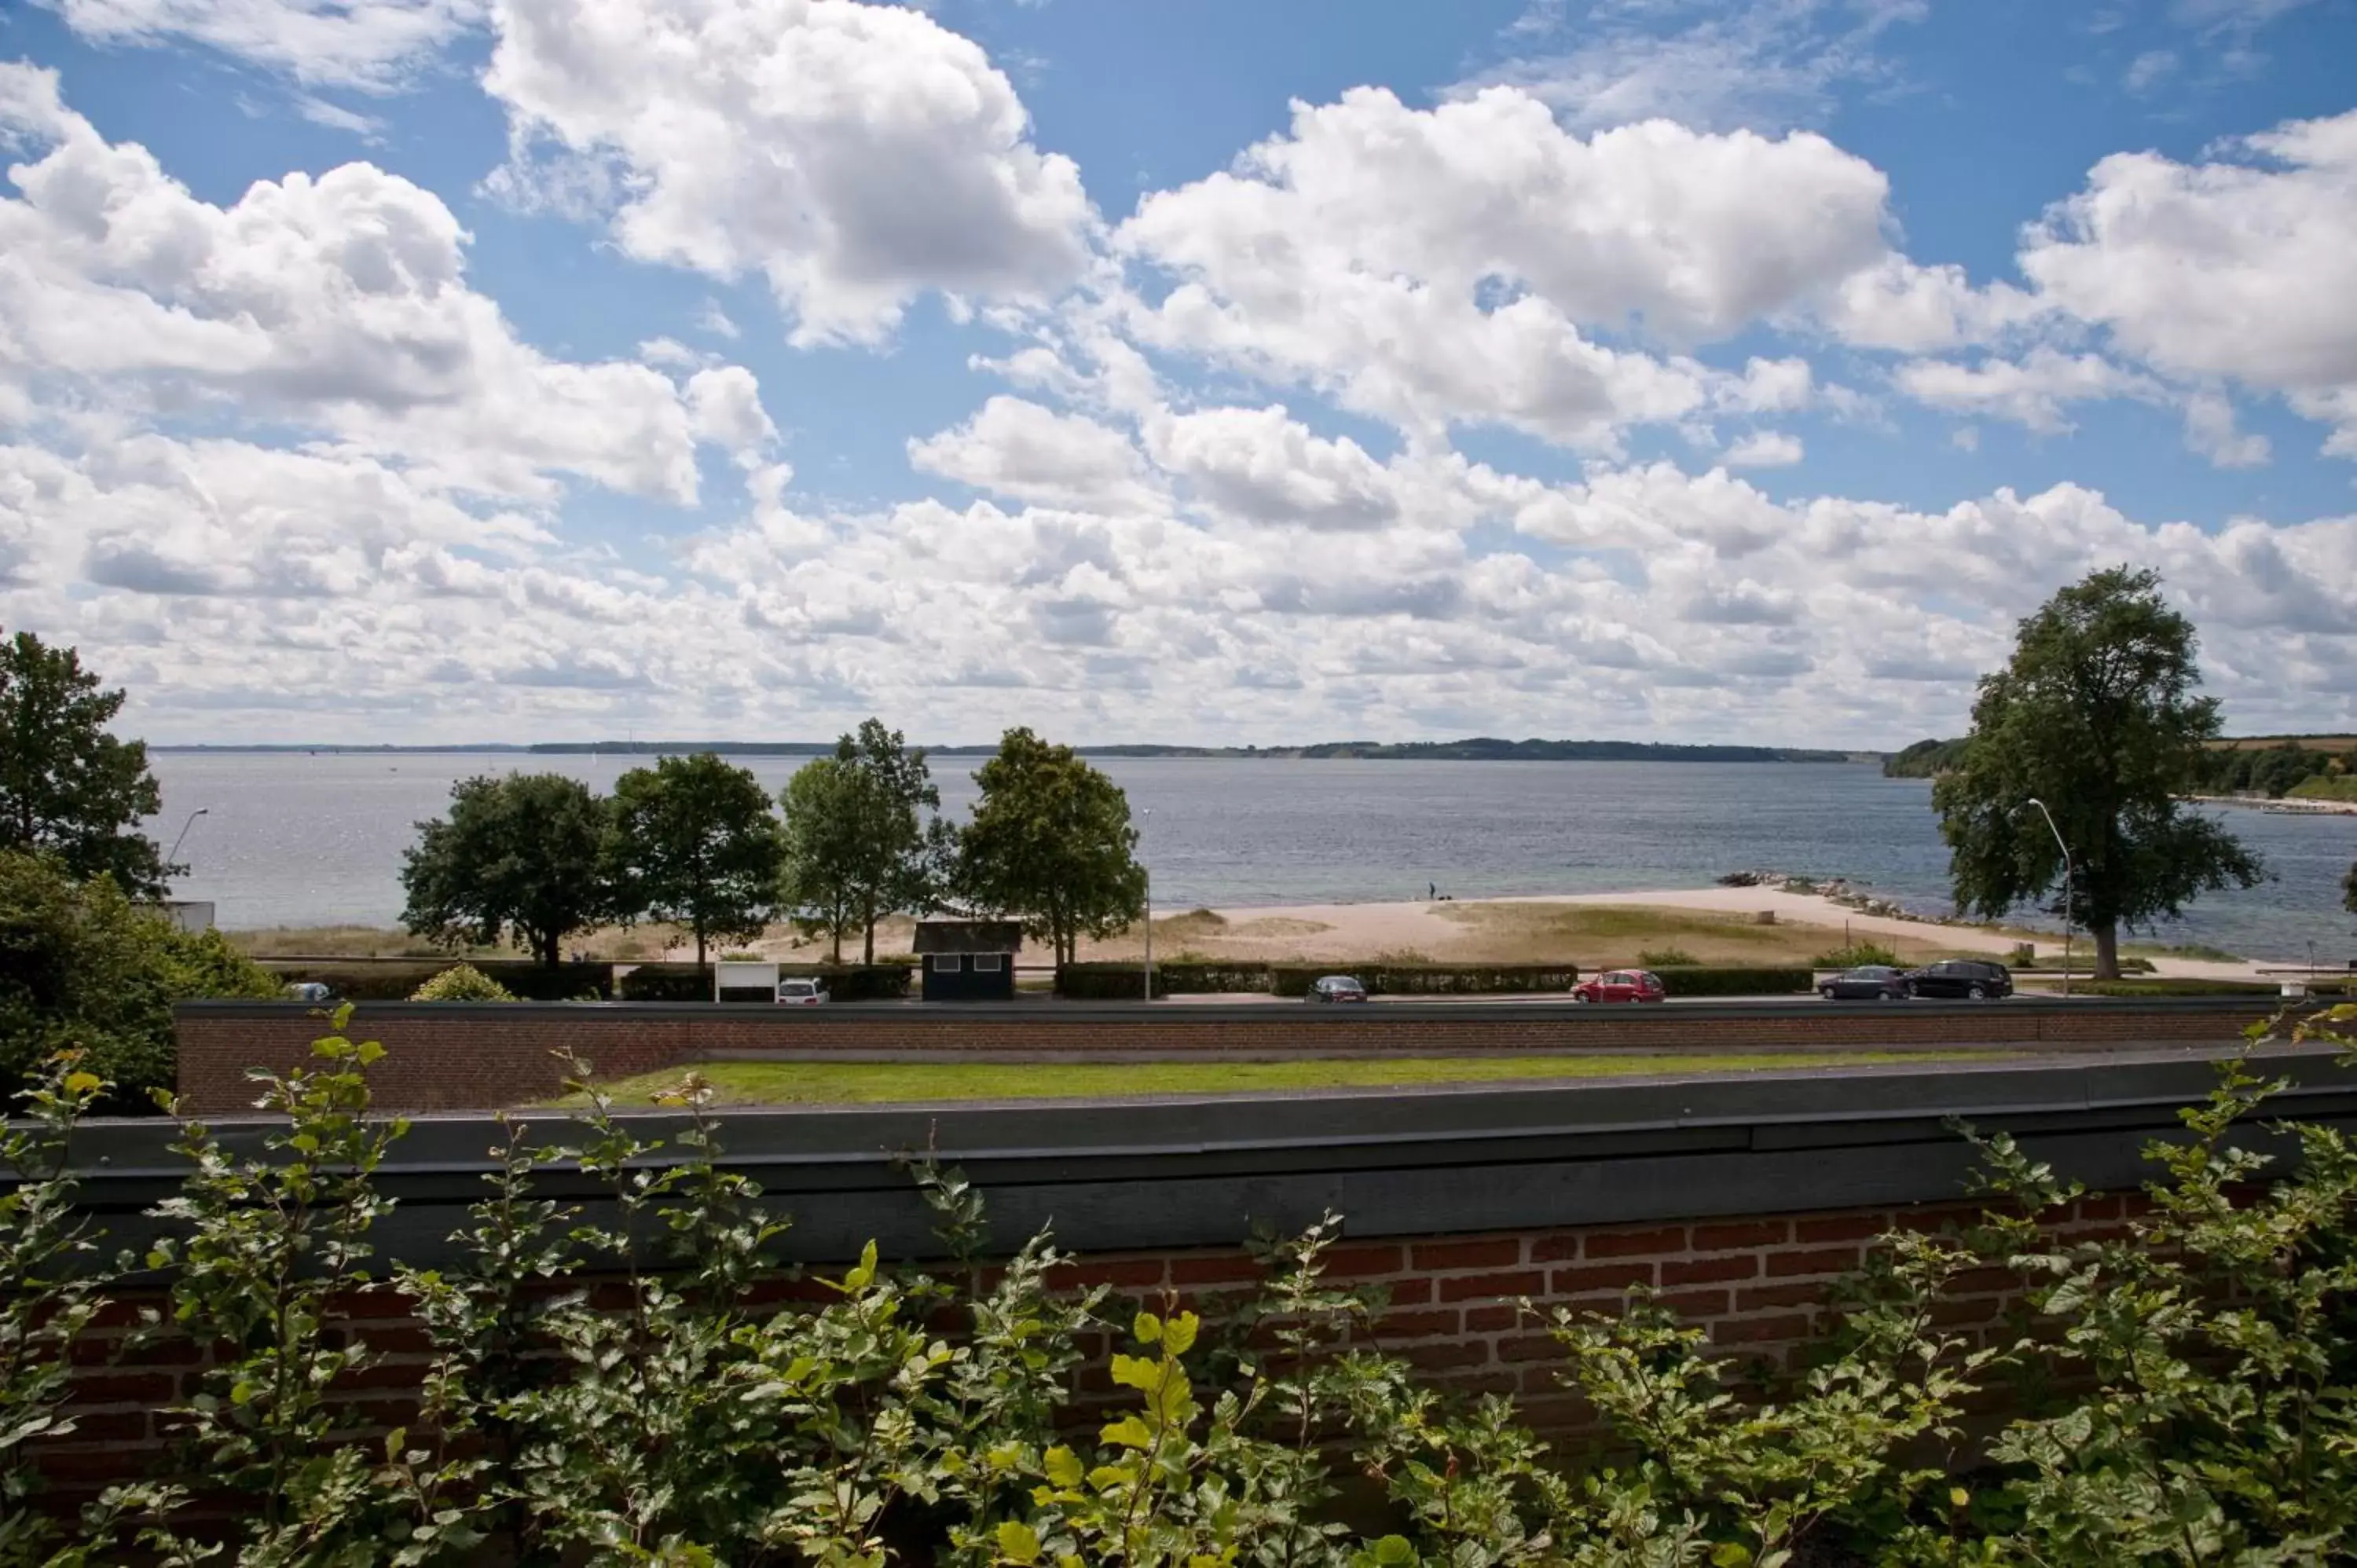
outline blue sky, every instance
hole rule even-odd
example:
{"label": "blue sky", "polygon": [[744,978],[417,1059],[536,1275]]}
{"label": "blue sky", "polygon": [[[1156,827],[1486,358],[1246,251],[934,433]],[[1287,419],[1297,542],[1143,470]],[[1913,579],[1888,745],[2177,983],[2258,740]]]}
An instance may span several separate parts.
{"label": "blue sky", "polygon": [[2150,564],[2198,623],[2233,725],[2268,732],[2357,723],[2357,0],[1612,0],[1435,4],[942,0],[926,11],[799,0],[46,0],[0,15],[0,624],[81,644],[156,739],[463,741],[650,731],[807,738],[875,714],[931,740],[971,741],[1023,722],[1073,740],[1282,740],[1496,733],[1881,746],[1955,727],[2018,616],[2089,568]]}

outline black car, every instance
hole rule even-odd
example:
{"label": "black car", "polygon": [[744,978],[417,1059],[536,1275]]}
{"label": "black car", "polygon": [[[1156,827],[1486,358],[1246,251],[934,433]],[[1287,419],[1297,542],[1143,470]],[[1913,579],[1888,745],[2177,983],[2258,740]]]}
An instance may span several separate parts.
{"label": "black car", "polygon": [[1818,987],[1821,996],[1828,1000],[1903,1000],[1909,995],[1908,979],[1904,971],[1888,965],[1864,965],[1852,968],[1820,982]]}
{"label": "black car", "polygon": [[1904,977],[1910,995],[1921,998],[1959,998],[1975,1000],[1994,999],[2012,995],[2014,988],[2008,967],[1993,961],[1953,960],[1937,961],[1908,972]]}
{"label": "black car", "polygon": [[1321,978],[1312,985],[1307,994],[1307,999],[1313,1003],[1364,1003],[1368,994],[1361,983],[1352,977],[1337,975]]}

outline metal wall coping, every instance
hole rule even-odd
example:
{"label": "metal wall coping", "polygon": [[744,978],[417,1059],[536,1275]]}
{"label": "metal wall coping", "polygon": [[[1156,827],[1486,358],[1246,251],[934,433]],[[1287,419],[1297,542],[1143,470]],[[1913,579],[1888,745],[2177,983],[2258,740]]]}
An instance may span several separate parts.
{"label": "metal wall coping", "polygon": [[[1950,1202],[1965,1197],[1975,1155],[1953,1123],[2013,1133],[2029,1154],[2099,1189],[2133,1187],[2148,1175],[2145,1145],[2182,1131],[2177,1112],[2212,1089],[2224,1045],[2051,1060],[1767,1071],[1707,1077],[1100,1101],[725,1110],[717,1113],[723,1165],[759,1179],[771,1205],[797,1217],[781,1255],[809,1261],[851,1258],[871,1238],[890,1256],[937,1252],[904,1161],[924,1149],[965,1170],[989,1199],[1001,1236],[1019,1239],[1052,1220],[1061,1243],[1092,1251],[1233,1245],[1260,1226],[1296,1230],[1334,1208],[1356,1236],[1448,1234]],[[376,1233],[381,1253],[429,1267],[449,1262],[465,1206],[481,1197],[499,1125],[487,1114],[419,1116],[381,1172],[380,1186],[398,1205]],[[154,1231],[140,1212],[175,1188],[183,1167],[167,1148],[178,1132],[156,1120],[88,1123],[72,1150],[86,1202],[124,1245]],[[2278,1156],[2297,1148],[2268,1127],[2289,1118],[2357,1131],[2357,1079],[2329,1052],[2268,1047],[2252,1058],[2261,1072],[2289,1084],[2237,1138]],[[539,1177],[541,1190],[607,1214],[611,1203],[576,1170],[558,1165]],[[257,1149],[273,1124],[247,1117],[210,1123],[231,1148]],[[522,1117],[535,1142],[565,1143],[571,1117],[551,1110]],[[668,1111],[628,1119],[640,1137],[670,1139],[684,1122]]]}

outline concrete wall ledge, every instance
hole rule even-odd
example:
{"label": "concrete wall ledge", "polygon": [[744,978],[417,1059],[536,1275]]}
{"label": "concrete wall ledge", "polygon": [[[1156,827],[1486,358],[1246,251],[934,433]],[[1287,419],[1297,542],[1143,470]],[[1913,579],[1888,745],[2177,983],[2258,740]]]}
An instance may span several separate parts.
{"label": "concrete wall ledge", "polygon": [[[779,1008],[752,1004],[597,1002],[437,1003],[372,1001],[353,1004],[355,1020],[465,1017],[587,1016],[690,1023],[719,1016],[775,1015],[801,1026],[856,1027],[881,1018],[902,1022],[913,1016],[947,1025],[1006,1019],[1114,1024],[1150,1020],[1267,1022],[1273,1014],[1313,1026],[1390,1020],[1462,1019],[1469,1015],[1510,1019],[1658,1021],[1665,1026],[1709,1018],[1782,1018],[1799,1009],[1835,1016],[2045,1016],[2125,1012],[2159,1016],[2231,1015],[2246,1019],[2267,1010],[2270,996],[2261,992],[2249,996],[2072,997],[2021,995],[1993,1002],[1923,1000],[1888,1004],[1825,1003],[1811,994],[1781,998],[1698,999],[1652,1006],[1579,1004],[1562,997],[1380,1000],[1359,1005],[1318,1005],[1289,1000],[1239,1002],[1071,1002],[1044,998],[1002,1003],[925,1004],[915,1000],[834,1004],[814,1007]],[[326,1015],[318,1004],[233,1000],[180,1002],[175,1013],[203,1017],[273,1019]]]}
{"label": "concrete wall ledge", "polygon": [[[2132,1187],[2147,1175],[2142,1147],[2180,1131],[2176,1112],[2212,1087],[2219,1046],[2188,1046],[2095,1058],[1765,1071],[1735,1076],[1121,1101],[737,1110],[722,1114],[726,1163],[755,1177],[795,1222],[784,1251],[808,1261],[849,1258],[871,1237],[890,1255],[923,1256],[935,1250],[924,1212],[896,1161],[928,1145],[968,1172],[989,1197],[996,1232],[1010,1242],[1051,1220],[1062,1244],[1090,1251],[1231,1245],[1259,1226],[1295,1230],[1333,1208],[1357,1236],[1419,1236],[1950,1202],[1964,1197],[1974,1156],[1950,1119],[2014,1133],[2031,1155],[2099,1190]],[[421,1263],[444,1262],[465,1206],[479,1197],[496,1127],[487,1115],[420,1117],[382,1175],[399,1207],[379,1230],[380,1251]],[[145,1229],[137,1212],[172,1190],[179,1172],[167,1123],[120,1121],[89,1125],[74,1149],[91,1206],[104,1214],[115,1244],[135,1244]],[[2266,1118],[2318,1121],[2357,1132],[2357,1079],[2327,1052],[2267,1049],[2261,1068],[2291,1081]],[[546,1173],[546,1191],[597,1206],[597,1190],[563,1169]],[[256,1147],[268,1126],[252,1119],[215,1122],[226,1142]],[[679,1120],[668,1112],[632,1117],[644,1136],[663,1136]],[[554,1111],[531,1117],[540,1137],[560,1142],[565,1118]],[[2250,1146],[2289,1152],[2255,1123]]]}

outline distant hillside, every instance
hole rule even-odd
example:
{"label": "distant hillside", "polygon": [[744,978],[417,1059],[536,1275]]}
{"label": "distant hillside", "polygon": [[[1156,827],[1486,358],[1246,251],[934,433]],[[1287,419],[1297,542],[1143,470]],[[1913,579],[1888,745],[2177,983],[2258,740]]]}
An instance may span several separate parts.
{"label": "distant hillside", "polygon": [[[1571,760],[1724,762],[1848,762],[1853,755],[1837,751],[1718,745],[1671,745],[1614,741],[1507,740],[1490,736],[1443,742],[1386,743],[1369,741],[1331,742],[1288,747],[1207,747],[1144,744],[1075,746],[1082,755],[1104,757],[1221,757],[1275,759]],[[724,755],[806,755],[832,750],[832,746],[807,743],[747,743],[597,742],[535,746],[534,753],[671,753],[708,750]],[[942,757],[985,757],[996,753],[996,745],[926,746],[929,755]]]}
{"label": "distant hillside", "polygon": [[[1217,747],[1149,744],[1082,745],[1074,748],[1082,755],[1103,757],[1219,757],[1250,759],[1568,760],[1738,763],[1843,763],[1873,761],[1876,754],[1818,749],[1726,745],[1679,745],[1607,740],[1559,740],[1470,737],[1453,741],[1395,743],[1357,740],[1279,747]],[[290,744],[153,746],[156,752],[267,753],[523,753],[538,756],[676,756],[707,752],[727,757],[811,757],[833,752],[833,742],[803,740],[741,741],[605,739],[518,746],[484,744],[417,746]],[[931,756],[946,757],[987,757],[996,753],[996,744],[925,746]]]}
{"label": "distant hillside", "polygon": [[1884,776],[1890,778],[1932,778],[1949,769],[1960,759],[1966,743],[1962,737],[1952,739],[1926,739],[1913,744],[1885,758],[1881,767]]}
{"label": "distant hillside", "polygon": [[1315,758],[1336,757],[1394,759],[1557,760],[1749,763],[1802,762],[1834,763],[1852,761],[1851,754],[1838,751],[1725,745],[1676,745],[1620,741],[1507,740],[1494,737],[1475,737],[1454,741],[1413,743],[1340,742],[1306,746],[1291,755]]}
{"label": "distant hillside", "polygon": [[[2201,792],[2220,794],[2252,791],[2280,797],[2307,779],[2328,775],[2341,778],[2357,757],[2357,737],[2343,736],[2224,737],[2211,743],[2193,784]],[[1891,778],[1932,778],[1956,765],[1966,742],[1959,738],[1921,740],[1884,759],[1883,773]]]}

